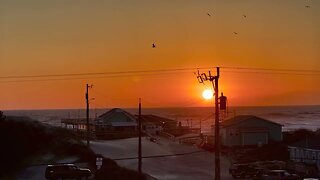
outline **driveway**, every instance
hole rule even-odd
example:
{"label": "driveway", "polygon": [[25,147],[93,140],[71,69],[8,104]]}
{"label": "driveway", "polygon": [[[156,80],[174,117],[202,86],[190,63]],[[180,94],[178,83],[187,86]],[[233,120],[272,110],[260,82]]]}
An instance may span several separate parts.
{"label": "driveway", "polygon": [[[201,150],[195,147],[181,144],[162,138],[156,143],[155,143],[143,138],[142,141],[142,157],[151,156],[156,156],[186,153],[186,155],[164,157],[146,158],[142,160],[142,171],[160,180],[182,180],[180,179],[189,180],[210,180],[214,179],[214,154],[206,151],[200,152]],[[112,159],[117,159],[137,157],[138,147],[138,138],[131,138],[127,139],[106,141],[91,141],[91,149],[96,153]],[[230,165],[229,160],[225,157],[221,157],[221,179],[227,180],[233,178],[229,175],[228,170]],[[126,167],[137,171],[138,163],[137,159],[130,159],[128,160],[117,160],[117,163],[121,166]],[[188,154],[190,152],[194,152],[196,153]]]}

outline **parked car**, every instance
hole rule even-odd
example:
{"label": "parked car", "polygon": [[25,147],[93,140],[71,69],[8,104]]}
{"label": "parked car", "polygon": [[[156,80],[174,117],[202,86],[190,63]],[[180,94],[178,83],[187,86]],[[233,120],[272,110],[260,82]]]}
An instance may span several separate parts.
{"label": "parked car", "polygon": [[261,176],[263,172],[263,170],[258,168],[258,167],[251,164],[233,164],[229,169],[229,173],[231,174],[233,178],[253,178],[259,176]]}
{"label": "parked car", "polygon": [[261,179],[266,180],[296,180],[300,179],[298,175],[294,174],[291,174],[289,173],[285,170],[271,170],[269,171],[265,174],[261,177],[264,177]]}
{"label": "parked car", "polygon": [[48,179],[53,179],[51,180],[58,179],[68,178],[71,179],[81,179],[85,178],[86,180],[90,175],[91,177],[91,173],[90,169],[84,168],[80,168],[73,164],[61,164],[57,165],[48,165],[46,169],[45,176]]}

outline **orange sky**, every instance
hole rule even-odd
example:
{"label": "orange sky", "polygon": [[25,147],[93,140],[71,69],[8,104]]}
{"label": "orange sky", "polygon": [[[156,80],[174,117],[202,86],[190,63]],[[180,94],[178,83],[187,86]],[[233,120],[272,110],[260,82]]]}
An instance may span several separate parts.
{"label": "orange sky", "polygon": [[[315,0],[306,1],[296,0],[244,0],[240,1],[232,0],[204,0],[200,1],[188,0],[159,1],[155,0],[124,0],[109,0],[94,2],[83,0],[57,1],[25,0],[0,0],[0,77],[7,76],[122,71],[205,67],[220,66],[320,70],[320,17],[320,2]],[[175,74],[163,75],[98,78],[57,81],[19,82],[5,82],[13,79],[0,79],[0,109],[77,108],[85,107],[84,94],[86,82],[94,84],[91,94],[95,99],[92,103],[92,107],[135,107],[140,96],[147,107],[172,106],[213,106],[213,102],[202,100],[201,94],[203,89],[211,87],[209,83],[203,85],[198,83],[194,74],[191,72]],[[320,75],[309,76],[242,73],[229,72],[225,69],[221,69],[220,88],[228,96],[230,105],[273,105],[320,104]],[[158,48],[150,47],[154,41]],[[312,8],[305,8],[308,4]],[[208,11],[212,17],[207,16]],[[242,17],[245,13],[247,18]],[[238,35],[232,34],[237,31]]]}

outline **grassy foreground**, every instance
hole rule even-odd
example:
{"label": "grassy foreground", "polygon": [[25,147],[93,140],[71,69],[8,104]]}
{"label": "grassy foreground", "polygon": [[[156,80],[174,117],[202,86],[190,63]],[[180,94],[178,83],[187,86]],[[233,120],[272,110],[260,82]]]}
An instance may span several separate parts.
{"label": "grassy foreground", "polygon": [[[95,162],[96,156],[90,149],[85,146],[80,138],[75,134],[67,130],[62,128],[45,125],[27,117],[14,117],[10,116],[0,120],[0,140],[1,144],[0,153],[0,178],[13,175],[23,168],[27,166],[35,163],[36,159],[47,154],[52,154],[55,158],[72,157],[77,157],[79,162],[87,162],[90,168],[96,174],[94,179],[125,179],[132,180],[145,179],[145,176],[139,178],[139,174],[135,171],[120,167],[112,160],[105,158],[103,166],[99,171],[95,172]],[[54,159],[52,159],[53,164]]]}

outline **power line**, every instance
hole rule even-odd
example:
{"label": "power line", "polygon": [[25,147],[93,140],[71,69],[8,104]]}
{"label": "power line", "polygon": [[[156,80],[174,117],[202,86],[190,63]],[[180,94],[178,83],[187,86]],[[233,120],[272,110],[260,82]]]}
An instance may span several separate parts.
{"label": "power line", "polygon": [[[116,71],[104,72],[84,73],[72,73],[54,74],[34,75],[30,75],[10,76],[0,76],[0,79],[15,79],[30,78],[34,78],[55,77],[67,77],[82,76],[86,76],[107,75],[122,75],[120,74],[127,75],[135,74],[156,73],[172,72],[187,71],[193,71],[202,69],[206,69],[217,68],[214,66],[210,67],[203,67],[183,68],[166,69],[146,70],[126,71]],[[297,72],[320,73],[320,70],[316,70],[296,69],[281,69],[263,68],[243,67],[235,67],[223,66],[220,68],[224,69],[245,70],[266,71],[296,72]]]}
{"label": "power line", "polygon": [[124,74],[114,75],[100,76],[82,77],[78,77],[60,78],[53,78],[35,79],[25,79],[13,80],[9,80],[5,81],[0,79],[0,83],[7,83],[24,82],[39,82],[44,81],[42,82],[49,81],[58,81],[71,80],[96,79],[114,78],[119,77],[130,77],[138,75],[143,77],[149,75],[147,76],[172,75],[187,73],[189,74],[192,71],[186,72],[186,71],[184,72],[168,72],[158,73],[154,73],[130,74]]}
{"label": "power line", "polygon": [[316,73],[320,73],[320,70],[314,70],[298,69],[281,69],[265,68],[261,68],[245,67],[233,67],[223,66],[220,68],[227,69],[231,69],[244,70],[248,70],[265,71],[274,71],[291,72],[303,72]]}
{"label": "power line", "polygon": [[[206,151],[192,151],[194,152],[180,153],[172,154],[162,155],[146,156],[141,157],[144,159],[153,158],[171,157],[177,156],[181,156],[193,154],[197,153],[208,152]],[[116,158],[111,160],[113,160],[117,161],[126,160],[138,159],[138,157],[129,157],[125,158]]]}
{"label": "power line", "polygon": [[[191,68],[169,69],[150,70],[132,71],[122,71],[90,73],[65,74],[36,75],[9,76],[0,76],[0,83],[30,82],[53,81],[73,80],[82,79],[95,79],[106,78],[125,77],[139,75],[139,76],[162,75],[175,75],[177,74],[194,72],[197,70],[214,68],[212,67],[202,67],[200,68]],[[227,71],[223,70],[223,72],[232,73],[245,73],[264,74],[289,75],[312,76],[320,76],[320,70],[291,69],[274,69],[260,68],[238,67],[222,67],[223,69],[231,69]],[[67,77],[65,78],[50,78],[52,77]],[[6,79],[15,79],[13,80],[5,80]],[[88,77],[80,77],[82,76],[90,76]]]}
{"label": "power line", "polygon": [[174,72],[183,71],[188,71],[200,69],[209,69],[214,67],[202,67],[200,68],[185,68],[167,69],[149,70],[145,70],[127,71],[115,71],[105,72],[87,73],[73,73],[57,74],[53,74],[35,75],[29,75],[11,76],[0,76],[0,79],[13,79],[30,78],[34,78],[53,77],[65,77],[80,76],[84,76],[103,75],[119,75],[123,74],[125,75],[129,74],[134,74],[153,73]]}
{"label": "power line", "polygon": [[226,71],[222,71],[225,73],[245,73],[260,74],[277,75],[288,75],[305,76],[320,76],[320,70],[319,73],[302,73],[286,72],[273,72],[269,71],[269,72],[264,71],[266,72],[260,71],[231,71],[233,70],[229,71],[228,70]]}

